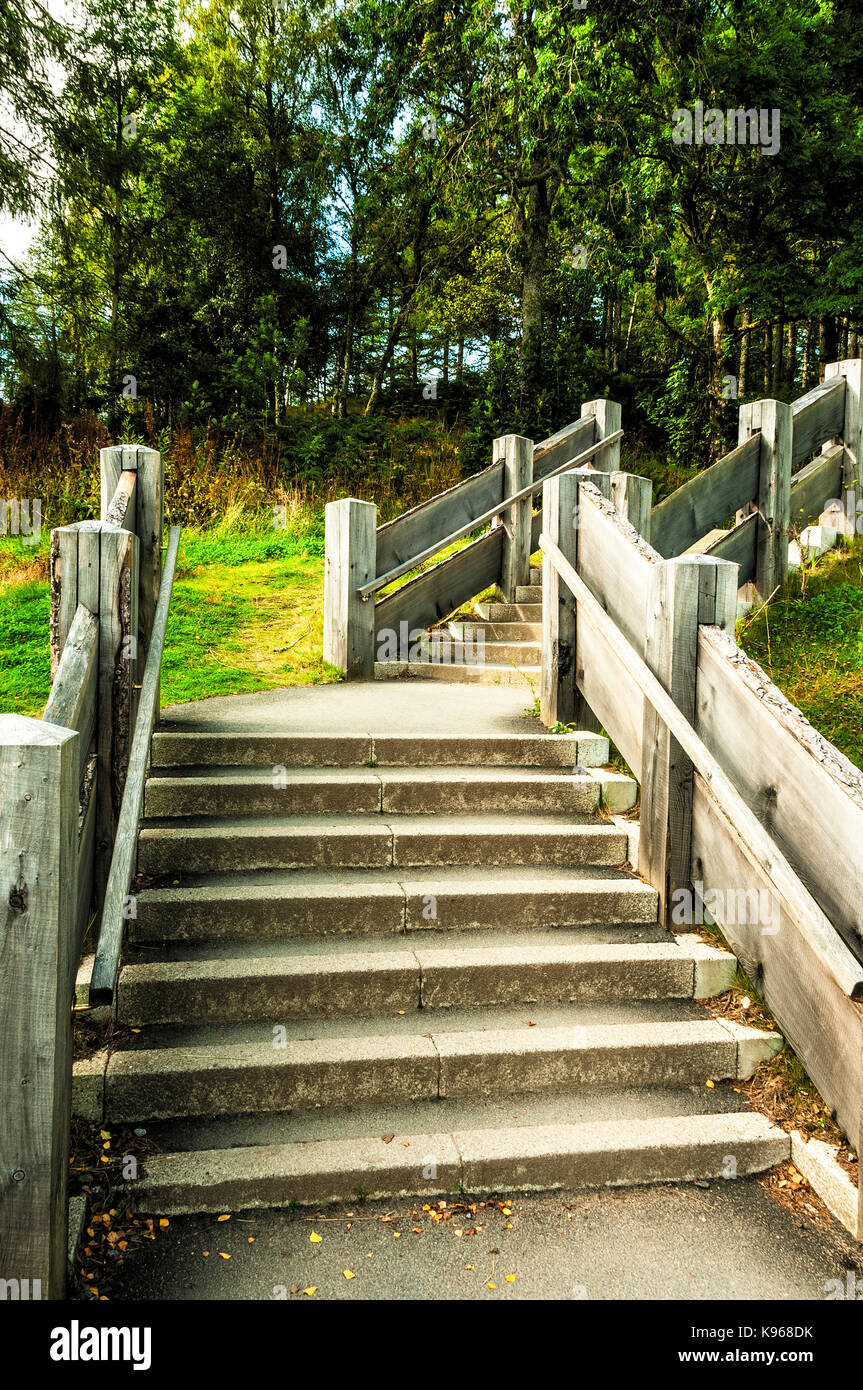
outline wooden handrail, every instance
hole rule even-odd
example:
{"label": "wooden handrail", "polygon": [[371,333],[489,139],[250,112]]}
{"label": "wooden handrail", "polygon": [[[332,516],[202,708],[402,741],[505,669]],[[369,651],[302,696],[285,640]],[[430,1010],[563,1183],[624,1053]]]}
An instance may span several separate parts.
{"label": "wooden handrail", "polygon": [[171,528],[149,650],[147,656],[126,780],[107,885],[89,993],[90,1005],[110,1003],[114,996],[123,936],[123,907],[133,875],[139,822],[142,808],[151,737],[157,712],[157,703],[169,608],[175,573],[181,527]]}
{"label": "wooden handrail", "polygon": [[553,540],[544,534],[540,536],[541,551],[569,587],[591,625],[595,628],[659,715],[694,766],[728,824],[729,833],[748,859],[768,874],[782,898],[806,926],[809,944],[842,992],[852,999],[863,999],[863,970],[789,863],[744,800],[718,762],[642,658],[637,653]]}
{"label": "wooden handrail", "polygon": [[618,430],[591,446],[586,450],[547,473],[542,479],[534,481],[418,554],[367,584],[358,588],[356,592],[365,603],[375,592],[435,555],[452,543],[489,521],[515,503],[541,490],[545,482],[561,473],[580,466],[601,451],[617,442],[623,435],[623,430]]}

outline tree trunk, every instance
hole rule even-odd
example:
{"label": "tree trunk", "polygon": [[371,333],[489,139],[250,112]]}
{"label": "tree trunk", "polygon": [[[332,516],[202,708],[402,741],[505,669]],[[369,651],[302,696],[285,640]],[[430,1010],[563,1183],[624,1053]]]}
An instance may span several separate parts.
{"label": "tree trunk", "polygon": [[784,316],[777,320],[774,332],[771,390],[773,398],[778,398],[782,389],[783,381],[784,333]]}
{"label": "tree trunk", "polygon": [[743,332],[741,337],[738,374],[738,398],[742,399],[748,392],[748,373],[750,342],[751,337],[750,326],[752,318],[752,310],[748,308],[744,311]]}
{"label": "tree trunk", "polygon": [[835,316],[827,314],[819,320],[819,380],[824,380],[824,369],[827,364],[837,359],[837,328]]}
{"label": "tree trunk", "polygon": [[456,379],[457,383],[461,384],[463,371],[464,343],[464,339],[461,335],[458,340],[458,344],[456,366]]}
{"label": "tree trunk", "polygon": [[797,375],[797,321],[791,321],[788,326],[788,345],[787,382],[793,396]]}

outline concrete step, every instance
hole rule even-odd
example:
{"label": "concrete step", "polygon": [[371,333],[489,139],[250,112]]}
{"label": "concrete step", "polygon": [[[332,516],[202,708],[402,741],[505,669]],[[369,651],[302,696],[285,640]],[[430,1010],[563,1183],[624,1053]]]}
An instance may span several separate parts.
{"label": "concrete step", "polygon": [[537,644],[541,642],[541,624],[517,621],[503,622],[479,621],[455,621],[448,624],[449,630],[453,636],[461,639],[466,638],[472,641],[481,634],[487,647],[494,642],[501,642],[509,644],[526,643]]}
{"label": "concrete step", "polygon": [[530,567],[529,578],[530,585],[541,585],[542,579],[542,573],[541,566]]}
{"label": "concrete step", "polygon": [[181,824],[166,822],[144,824],[138,840],[138,872],[154,876],[259,869],[350,868],[401,868],[466,865],[551,866],[593,865],[612,866],[625,862],[627,854],[625,833],[612,824],[594,820],[575,821],[570,817],[543,815],[354,815],[348,816],[292,816],[232,818],[185,818]]}
{"label": "concrete step", "polygon": [[572,1189],[728,1178],[730,1154],[736,1178],[763,1171],[789,1158],[791,1142],[785,1132],[754,1111],[592,1122],[430,1132],[400,1131],[385,1139],[380,1136],[163,1153],[148,1159],[138,1182],[129,1185],[127,1197],[141,1211],[170,1216],[196,1212],[224,1213],[256,1208],[417,1195],[424,1197],[519,1190]]}
{"label": "concrete step", "polygon": [[516,604],[535,604],[541,606],[542,600],[542,585],[542,583],[525,586],[516,586],[515,597]]}
{"label": "concrete step", "polygon": [[105,1121],[127,1123],[192,1115],[227,1115],[340,1105],[348,1095],[355,1105],[496,1094],[501,1088],[528,1093],[586,1086],[686,1085],[702,1080],[748,1077],[760,1061],[780,1050],[781,1037],[725,1021],[689,1019],[603,1024],[572,1024],[572,1008],[557,1010],[560,1026],[496,1026],[500,1011],[466,1031],[453,1031],[453,1018],[417,1022],[431,1031],[423,1034],[396,1031],[388,1019],[350,1020],[350,1031],[334,1031],[319,1020],[300,1037],[291,1035],[289,1024],[276,1019],[254,1031],[260,1041],[212,1042],[112,1052],[105,1075]]}
{"label": "concrete step", "polygon": [[521,930],[601,924],[656,923],[657,892],[624,872],[595,869],[498,869],[482,868],[390,872],[357,870],[347,874],[322,871],[218,874],[163,888],[140,890],[135,899],[135,916],[129,920],[129,939],[138,943],[166,941],[215,942],[224,940],[275,941],[291,937],[388,935],[419,930],[455,931],[503,928]]}
{"label": "concrete step", "polygon": [[451,683],[468,683],[508,687],[515,686],[524,688],[526,693],[538,689],[541,673],[540,665],[536,665],[494,664],[491,659],[482,663],[457,663],[413,662],[409,663],[387,662],[375,662],[375,679],[408,679],[412,677],[444,681]]}
{"label": "concrete step", "polygon": [[542,617],[542,606],[541,602],[534,604],[505,604],[493,602],[478,602],[474,605],[476,611],[483,620],[504,623],[509,622],[528,623],[532,625],[541,625]]}
{"label": "concrete step", "polygon": [[260,769],[341,768],[371,766],[437,767],[443,766],[556,767],[605,763],[608,759],[608,739],[586,731],[552,736],[544,731],[483,736],[435,735],[388,736],[309,734],[293,736],[254,734],[239,729],[235,732],[163,729],[152,735],[151,773],[170,768],[255,767]]}
{"label": "concrete step", "polygon": [[514,937],[508,946],[473,945],[454,949],[420,948],[404,937],[389,951],[332,952],[322,942],[315,951],[301,954],[287,945],[279,952],[260,955],[248,946],[243,953],[214,958],[188,952],[178,959],[126,963],[120,973],[118,1003],[120,1022],[130,1025],[253,1021],[263,1019],[293,1019],[529,1003],[705,997],[722,992],[732,984],[737,964],[733,956],[692,938],[632,944],[587,944],[577,941],[546,940],[540,945],[526,945]]}
{"label": "concrete step", "polygon": [[417,769],[393,768],[355,769],[285,769],[277,771],[241,768],[183,770],[182,775],[164,773],[148,779],[145,792],[145,817],[150,818],[225,816],[422,814],[458,812],[507,814],[514,807],[521,813],[586,814],[598,809],[603,800],[617,810],[622,797],[634,799],[637,790],[633,781],[622,781],[610,770],[586,775],[582,767],[576,770],[452,767]]}

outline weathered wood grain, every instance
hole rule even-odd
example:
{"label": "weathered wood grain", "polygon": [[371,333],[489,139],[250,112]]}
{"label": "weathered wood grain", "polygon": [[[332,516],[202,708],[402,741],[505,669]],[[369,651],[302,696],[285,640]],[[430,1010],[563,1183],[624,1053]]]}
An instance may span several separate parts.
{"label": "weathered wood grain", "polygon": [[[30,1297],[64,1298],[66,1270],[67,1187],[72,1067],[71,1002],[71,951],[75,936],[79,734],[44,722],[10,714],[0,716],[0,921],[0,1037],[3,1041],[0,1080],[0,1274],[6,1280],[30,1280]],[[40,1293],[33,1293],[32,1281],[41,1281]]]}
{"label": "weathered wood grain", "polygon": [[695,728],[835,927],[863,963],[863,774],[816,730],[770,680],[764,671],[738,648],[730,635],[705,627],[699,634],[699,675]]}
{"label": "weathered wood grain", "polygon": [[372,598],[363,603],[357,592],[359,587],[375,578],[375,523],[378,509],[373,504],[355,499],[343,499],[326,504],[325,511],[325,566],[323,658],[343,671],[348,679],[369,679],[374,675],[374,636],[375,606]]}
{"label": "weathered wood grain", "polygon": [[380,577],[424,551],[435,542],[443,539],[503,500],[505,495],[503,463],[497,460],[480,473],[458,483],[451,488],[378,528],[376,550],[376,571],[372,578]]}
{"label": "weathered wood grain", "polygon": [[125,470],[120,475],[118,482],[103,519],[106,523],[132,531],[136,531],[136,501],[138,478],[137,471]]}
{"label": "weathered wood grain", "polygon": [[830,368],[840,364],[828,364],[826,379],[792,404],[793,428],[792,467],[796,467],[827,440],[842,433],[845,410],[845,381],[839,377],[830,378]]}
{"label": "weathered wood grain", "polygon": [[793,413],[792,406],[772,398],[741,405],[739,416],[739,442],[743,443],[752,433],[759,433],[760,440],[757,503],[755,568],[754,581],[758,592],[764,600],[770,598],[783,581],[787,572],[790,531],[790,491],[793,439]]}
{"label": "weathered wood grain", "polygon": [[[575,708],[575,605],[553,565],[543,565],[542,570],[542,625],[540,702],[541,720],[547,728],[557,722],[571,722]],[[542,530],[555,540],[561,551],[573,565],[577,564],[578,490],[579,474],[573,471],[550,478],[543,485]]]}
{"label": "weathered wood grain", "polygon": [[136,678],[138,650],[138,538],[132,532],[103,523],[100,532],[99,651],[99,696],[97,722],[99,769],[96,792],[97,812],[94,874],[97,903],[102,902],[123,794],[137,706]]}
{"label": "weathered wood grain", "polygon": [[859,966],[808,895],[790,901],[777,882],[775,858],[765,831],[764,855],[758,853],[738,817],[725,815],[716,800],[715,789],[696,772],[694,787],[692,881],[703,886],[708,908],[823,1097],[848,1136],[860,1135],[863,1116],[863,1014],[849,987]]}
{"label": "weathered wood grain", "polygon": [[503,538],[503,528],[499,526],[419,575],[378,602],[372,609],[377,640],[384,631],[398,632],[400,623],[405,620],[413,630],[429,627],[447,617],[490,585],[500,580]]}
{"label": "weathered wood grain", "polygon": [[79,749],[82,774],[92,746],[97,714],[98,648],[99,620],[83,605],[79,605],[68,634],[46,706],[42,716],[46,722],[76,731],[80,734]]}
{"label": "weathered wood grain", "polygon": [[709,531],[725,522],[739,509],[757,497],[758,489],[760,442],[755,434],[744,439],[735,449],[679,488],[653,509],[650,540],[654,548],[665,558],[681,554]]}
{"label": "weathered wood grain", "polygon": [[841,443],[820,454],[792,478],[790,501],[791,530],[800,531],[817,522],[826,508],[827,502],[834,499],[842,500],[843,467],[844,447]]}
{"label": "weathered wood grain", "polygon": [[576,456],[596,441],[596,423],[593,415],[572,422],[548,438],[534,445],[533,454],[533,476],[535,480],[542,480],[552,471]]}
{"label": "weathered wood grain", "polygon": [[703,552],[706,556],[729,561],[738,565],[739,575],[739,582],[741,586],[752,581],[755,575],[756,544],[758,520],[757,515],[753,512],[706,547]]}
{"label": "weathered wood grain", "polygon": [[172,527],[170,534],[151,643],[146,662],[126,781],[111,860],[90,987],[90,999],[93,1004],[110,1002],[113,998],[122,945],[125,917],[124,908],[135,865],[138,832],[141,815],[152,732],[158,712],[158,698],[161,664],[164,650],[169,608],[179,545],[180,527]]}
{"label": "weathered wood grain", "polygon": [[55,676],[67,637],[79,605],[84,605],[91,613],[98,614],[99,601],[100,549],[100,522],[86,521],[52,530],[50,642],[51,670],[52,681]]}
{"label": "weathered wood grain", "polygon": [[[600,399],[582,404],[581,415],[584,419],[594,418],[596,425],[595,442],[613,434],[621,428],[622,414],[622,407],[620,403],[605,399]],[[600,452],[593,463],[598,471],[613,472],[620,470],[620,443],[619,441]]]}
{"label": "weathered wood grain", "polygon": [[[514,602],[516,586],[529,584],[531,537],[532,497],[528,495],[508,507],[502,518],[502,543],[500,587],[505,602]],[[533,444],[531,440],[517,435],[507,435],[494,440],[494,461],[503,463],[504,497],[510,497],[529,487],[533,481]]]}

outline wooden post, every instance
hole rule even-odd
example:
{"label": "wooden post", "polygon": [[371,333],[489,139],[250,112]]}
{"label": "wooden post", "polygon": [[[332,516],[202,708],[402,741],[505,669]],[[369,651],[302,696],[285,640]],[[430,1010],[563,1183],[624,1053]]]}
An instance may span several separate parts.
{"label": "wooden post", "polygon": [[138,475],[134,511],[124,523],[125,528],[134,531],[139,538],[138,647],[138,674],[140,679],[149,647],[161,580],[164,515],[164,468],[160,453],[150,448],[124,445],[101,449],[100,454],[101,492],[101,521],[109,521],[108,510],[122,472],[131,470]]}
{"label": "wooden post", "polygon": [[[548,727],[558,722],[569,722],[573,718],[576,696],[574,672],[575,668],[575,600],[561,582],[556,566],[545,562],[542,567],[542,627],[540,705],[542,723]],[[571,471],[546,480],[542,489],[543,533],[555,542],[573,566],[577,566],[578,471]]]}
{"label": "wooden post", "polygon": [[791,513],[790,498],[793,440],[793,411],[791,405],[772,399],[767,399],[740,406],[738,443],[742,444],[751,434],[760,431],[759,486],[757,505],[759,516],[757,526],[755,587],[765,602],[783,582],[788,570],[788,549]]}
{"label": "wooden post", "polygon": [[94,877],[97,904],[101,906],[108,877],[131,747],[137,704],[136,676],[139,662],[138,625],[139,542],[137,536],[122,528],[102,524],[100,528],[99,645],[99,676],[97,730],[99,766],[96,815]]}
{"label": "wooden post", "polygon": [[845,533],[850,536],[863,533],[863,359],[856,358],[827,364],[825,371],[825,380],[841,377],[845,380],[845,409],[842,441],[844,449],[843,458],[843,506],[845,517]]}
{"label": "wooden post", "polygon": [[[622,410],[620,403],[604,399],[583,403],[581,411],[581,419],[592,415],[596,421],[596,430],[594,442],[598,442],[621,428]],[[618,471],[620,466],[620,441],[596,455],[594,466],[598,471],[607,472]]]}
{"label": "wooden post", "polygon": [[[648,597],[645,662],[690,723],[695,722],[698,624],[714,624],[733,631],[736,614],[738,565],[704,556],[683,556],[655,566],[651,575],[652,590]],[[650,704],[645,704],[643,731],[641,814],[638,865],[639,872],[659,893],[659,923],[669,928],[675,891],[690,891],[693,776],[692,764]]]}
{"label": "wooden post", "polygon": [[326,661],[342,670],[347,678],[373,679],[375,659],[375,608],[374,595],[364,602],[357,596],[357,588],[376,579],[376,537],[377,509],[375,504],[349,498],[327,503],[325,510],[325,571],[323,656]]}
{"label": "wooden post", "polygon": [[625,518],[645,540],[650,541],[650,535],[652,504],[652,482],[648,478],[621,472],[616,472],[611,475],[611,489],[610,498],[617,512]]}
{"label": "wooden post", "polygon": [[100,522],[85,521],[52,530],[50,643],[51,653],[51,676],[53,681],[78,605],[82,604],[94,614],[99,614]]}
{"label": "wooden post", "polygon": [[79,753],[77,732],[14,714],[0,717],[0,914],[3,925],[0,958],[0,1191],[0,1279],[17,1282],[18,1298],[64,1298],[67,1254],[67,1189],[72,1063],[71,1007],[74,993],[72,946],[75,936]]}
{"label": "wooden post", "polygon": [[[575,660],[573,705],[572,720],[579,731],[592,732],[600,732],[602,724],[582,695],[578,687],[578,680],[583,679],[583,665],[579,648],[577,610],[573,616],[573,648]],[[579,482],[590,482],[607,499],[611,499],[612,477],[610,473],[588,467],[573,471]],[[574,534],[576,557],[573,562],[574,568],[578,569],[578,527],[576,523]],[[581,503],[574,519],[577,524]]]}
{"label": "wooden post", "polygon": [[[503,515],[504,531],[500,587],[504,602],[516,603],[516,587],[529,585],[531,540],[532,498],[528,495],[510,507]],[[533,441],[517,435],[508,435],[494,439],[493,462],[503,462],[503,496],[507,497],[528,486],[533,481]]]}

